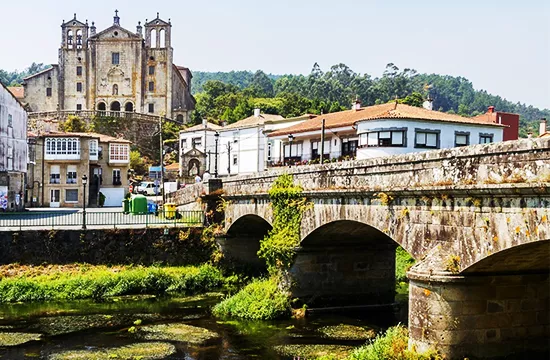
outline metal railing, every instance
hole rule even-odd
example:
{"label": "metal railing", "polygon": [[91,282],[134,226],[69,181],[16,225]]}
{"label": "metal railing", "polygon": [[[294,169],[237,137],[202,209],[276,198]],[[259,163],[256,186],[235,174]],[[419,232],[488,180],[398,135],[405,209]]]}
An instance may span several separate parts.
{"label": "metal railing", "polygon": [[[85,222],[87,230],[100,229],[135,228],[191,227],[202,226],[204,223],[204,213],[201,211],[172,211],[167,210],[154,213],[132,214],[120,212],[107,212],[87,211]],[[33,211],[17,213],[0,213],[0,231],[37,230],[48,230],[79,229],[83,227],[84,221],[84,214],[81,210],[75,211],[70,211],[61,210],[57,211]]]}

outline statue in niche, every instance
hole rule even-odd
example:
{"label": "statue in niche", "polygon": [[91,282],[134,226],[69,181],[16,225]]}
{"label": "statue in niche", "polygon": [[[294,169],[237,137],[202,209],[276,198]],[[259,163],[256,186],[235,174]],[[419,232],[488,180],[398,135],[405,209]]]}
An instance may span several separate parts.
{"label": "statue in niche", "polygon": [[194,162],[193,160],[189,163],[192,164],[191,168],[189,170],[189,176],[190,176],[194,177],[198,175],[199,171],[196,159]]}

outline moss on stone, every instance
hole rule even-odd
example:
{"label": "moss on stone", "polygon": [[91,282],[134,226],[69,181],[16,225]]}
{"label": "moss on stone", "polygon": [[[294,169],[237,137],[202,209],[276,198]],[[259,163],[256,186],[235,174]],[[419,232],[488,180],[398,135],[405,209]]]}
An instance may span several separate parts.
{"label": "moss on stone", "polygon": [[127,346],[94,350],[78,350],[66,351],[52,355],[49,359],[52,360],[95,360],[114,359],[129,360],[140,359],[145,360],[162,359],[176,352],[176,349],[174,345],[168,343],[156,342],[147,342],[132,344]]}
{"label": "moss on stone", "polygon": [[137,335],[138,337],[149,340],[158,340],[182,342],[197,345],[206,345],[214,343],[221,339],[220,335],[216,333],[206,329],[185,324],[163,324],[159,325],[154,325],[138,328]]}
{"label": "moss on stone", "polygon": [[289,345],[279,345],[274,347],[275,351],[284,356],[293,357],[298,357],[306,359],[316,359],[325,356],[330,356],[331,359],[346,359],[353,347],[349,346],[337,345],[311,344],[291,344]]}
{"label": "moss on stone", "polygon": [[324,337],[333,339],[344,340],[367,340],[376,337],[376,332],[372,329],[365,329],[364,327],[342,324],[334,326],[326,326],[317,330],[322,333]]}
{"label": "moss on stone", "polygon": [[40,340],[42,334],[32,333],[10,332],[0,332],[0,347],[15,346],[23,344],[29,342],[29,341]]}

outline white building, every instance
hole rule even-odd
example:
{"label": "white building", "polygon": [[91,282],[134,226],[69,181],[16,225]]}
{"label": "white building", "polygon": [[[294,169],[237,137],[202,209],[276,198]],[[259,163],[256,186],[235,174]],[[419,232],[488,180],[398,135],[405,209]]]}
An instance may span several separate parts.
{"label": "white building", "polygon": [[180,176],[189,178],[194,177],[197,168],[201,177],[206,169],[213,175],[217,172],[219,176],[223,176],[252,173],[264,171],[273,160],[273,149],[280,146],[280,140],[270,140],[267,135],[272,132],[294,125],[315,117],[315,115],[307,115],[286,119],[279,115],[263,114],[257,108],[252,116],[224,127],[205,122],[187,129],[180,132]]}
{"label": "white building", "polygon": [[362,108],[357,101],[351,110],[323,115],[294,126],[270,133],[270,139],[282,141],[282,145],[275,153],[281,163],[304,163],[309,161],[318,162],[321,149],[321,131],[323,119],[325,123],[325,135],[324,150],[325,158],[338,159],[356,158],[361,159],[460,146],[502,141],[505,126],[484,120],[468,118],[457,115],[434,111],[427,108],[423,108],[394,103],[381,104]]}

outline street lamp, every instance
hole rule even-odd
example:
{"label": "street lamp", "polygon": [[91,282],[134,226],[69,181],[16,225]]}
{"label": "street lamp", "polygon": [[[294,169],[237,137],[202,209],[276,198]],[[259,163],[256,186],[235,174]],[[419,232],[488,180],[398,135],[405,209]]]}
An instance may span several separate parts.
{"label": "street lamp", "polygon": [[291,166],[292,158],[292,141],[294,140],[294,136],[291,134],[288,135],[289,147],[289,167]]}
{"label": "street lamp", "polygon": [[82,229],[86,230],[86,189],[87,181],[88,179],[86,175],[83,175],[82,178],[83,190],[84,188],[83,197],[83,214]]}
{"label": "street lamp", "polygon": [[218,176],[218,146],[219,136],[220,136],[219,132],[215,132],[214,137],[215,135],[215,156],[214,173],[214,177],[217,178]]}

